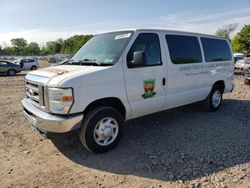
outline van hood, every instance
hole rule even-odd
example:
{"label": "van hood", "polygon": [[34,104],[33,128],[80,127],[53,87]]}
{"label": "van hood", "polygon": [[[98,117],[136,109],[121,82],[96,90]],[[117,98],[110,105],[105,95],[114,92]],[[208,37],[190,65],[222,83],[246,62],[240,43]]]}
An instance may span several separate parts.
{"label": "van hood", "polygon": [[72,77],[79,75],[87,74],[98,71],[108,68],[109,67],[95,66],[88,66],[70,65],[62,65],[60,66],[51,67],[35,70],[36,71],[31,71],[26,77],[28,80],[32,74],[32,76],[35,76],[47,78],[48,82],[47,83],[53,80],[53,85],[57,85],[58,84],[62,81],[67,78]]}

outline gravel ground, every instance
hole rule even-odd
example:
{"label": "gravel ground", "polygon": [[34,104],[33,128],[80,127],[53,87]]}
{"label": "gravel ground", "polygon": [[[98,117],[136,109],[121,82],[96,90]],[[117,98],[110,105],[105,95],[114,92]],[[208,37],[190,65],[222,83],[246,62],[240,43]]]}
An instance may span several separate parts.
{"label": "gravel ground", "polygon": [[24,73],[14,77],[0,76],[0,111],[1,115],[0,122],[0,183],[1,187],[78,187],[208,187],[250,187],[250,87],[244,84],[242,77],[238,76],[235,79],[236,88],[232,93],[224,95],[224,102],[219,111],[211,114],[201,109],[199,103],[155,114],[127,122],[121,142],[115,149],[107,153],[98,155],[87,152],[81,145],[75,134],[57,135],[51,140],[46,139],[32,129],[27,123],[22,115],[20,102],[24,95]]}

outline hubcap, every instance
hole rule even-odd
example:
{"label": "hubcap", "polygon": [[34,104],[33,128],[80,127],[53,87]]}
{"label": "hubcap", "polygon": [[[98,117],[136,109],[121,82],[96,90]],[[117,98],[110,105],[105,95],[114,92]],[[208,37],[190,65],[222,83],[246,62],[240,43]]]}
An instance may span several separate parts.
{"label": "hubcap", "polygon": [[212,103],[214,107],[218,107],[220,105],[221,101],[221,92],[217,90],[213,93],[212,98]]}
{"label": "hubcap", "polygon": [[10,70],[9,73],[10,76],[12,76],[16,73],[12,70]]}
{"label": "hubcap", "polygon": [[95,141],[98,145],[105,146],[106,146],[112,143],[116,138],[118,134],[118,129],[119,129],[117,121],[113,118],[111,117],[106,117],[108,118],[104,118],[98,122],[96,126],[95,125],[94,134],[93,132]]}

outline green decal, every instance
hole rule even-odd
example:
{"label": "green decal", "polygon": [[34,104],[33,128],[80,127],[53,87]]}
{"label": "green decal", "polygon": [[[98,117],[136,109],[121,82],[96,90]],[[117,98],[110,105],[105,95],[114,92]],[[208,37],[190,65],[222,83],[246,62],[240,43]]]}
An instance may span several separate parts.
{"label": "green decal", "polygon": [[147,79],[149,80],[144,80],[144,92],[145,92],[142,96],[144,99],[151,98],[157,93],[155,91],[154,93],[155,84],[155,80],[153,79]]}

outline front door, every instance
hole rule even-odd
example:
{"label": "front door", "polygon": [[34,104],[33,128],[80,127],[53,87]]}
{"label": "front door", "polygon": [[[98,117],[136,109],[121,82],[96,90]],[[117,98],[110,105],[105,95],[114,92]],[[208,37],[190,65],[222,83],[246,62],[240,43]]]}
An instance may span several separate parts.
{"label": "front door", "polygon": [[0,73],[6,73],[8,70],[8,66],[7,62],[3,61],[0,61]]}
{"label": "front door", "polygon": [[27,59],[23,60],[20,60],[24,63],[23,64],[22,70],[29,70],[30,69],[30,65]]}
{"label": "front door", "polygon": [[[162,110],[164,106],[166,97],[165,84],[166,70],[162,62],[161,53],[161,47],[159,37],[157,33],[139,33],[136,37],[134,41],[126,51],[123,57],[124,67],[124,72],[127,95],[128,101],[131,107],[131,118]],[[136,65],[130,66],[134,59],[134,53],[143,52],[145,55],[145,63],[142,65]]]}

